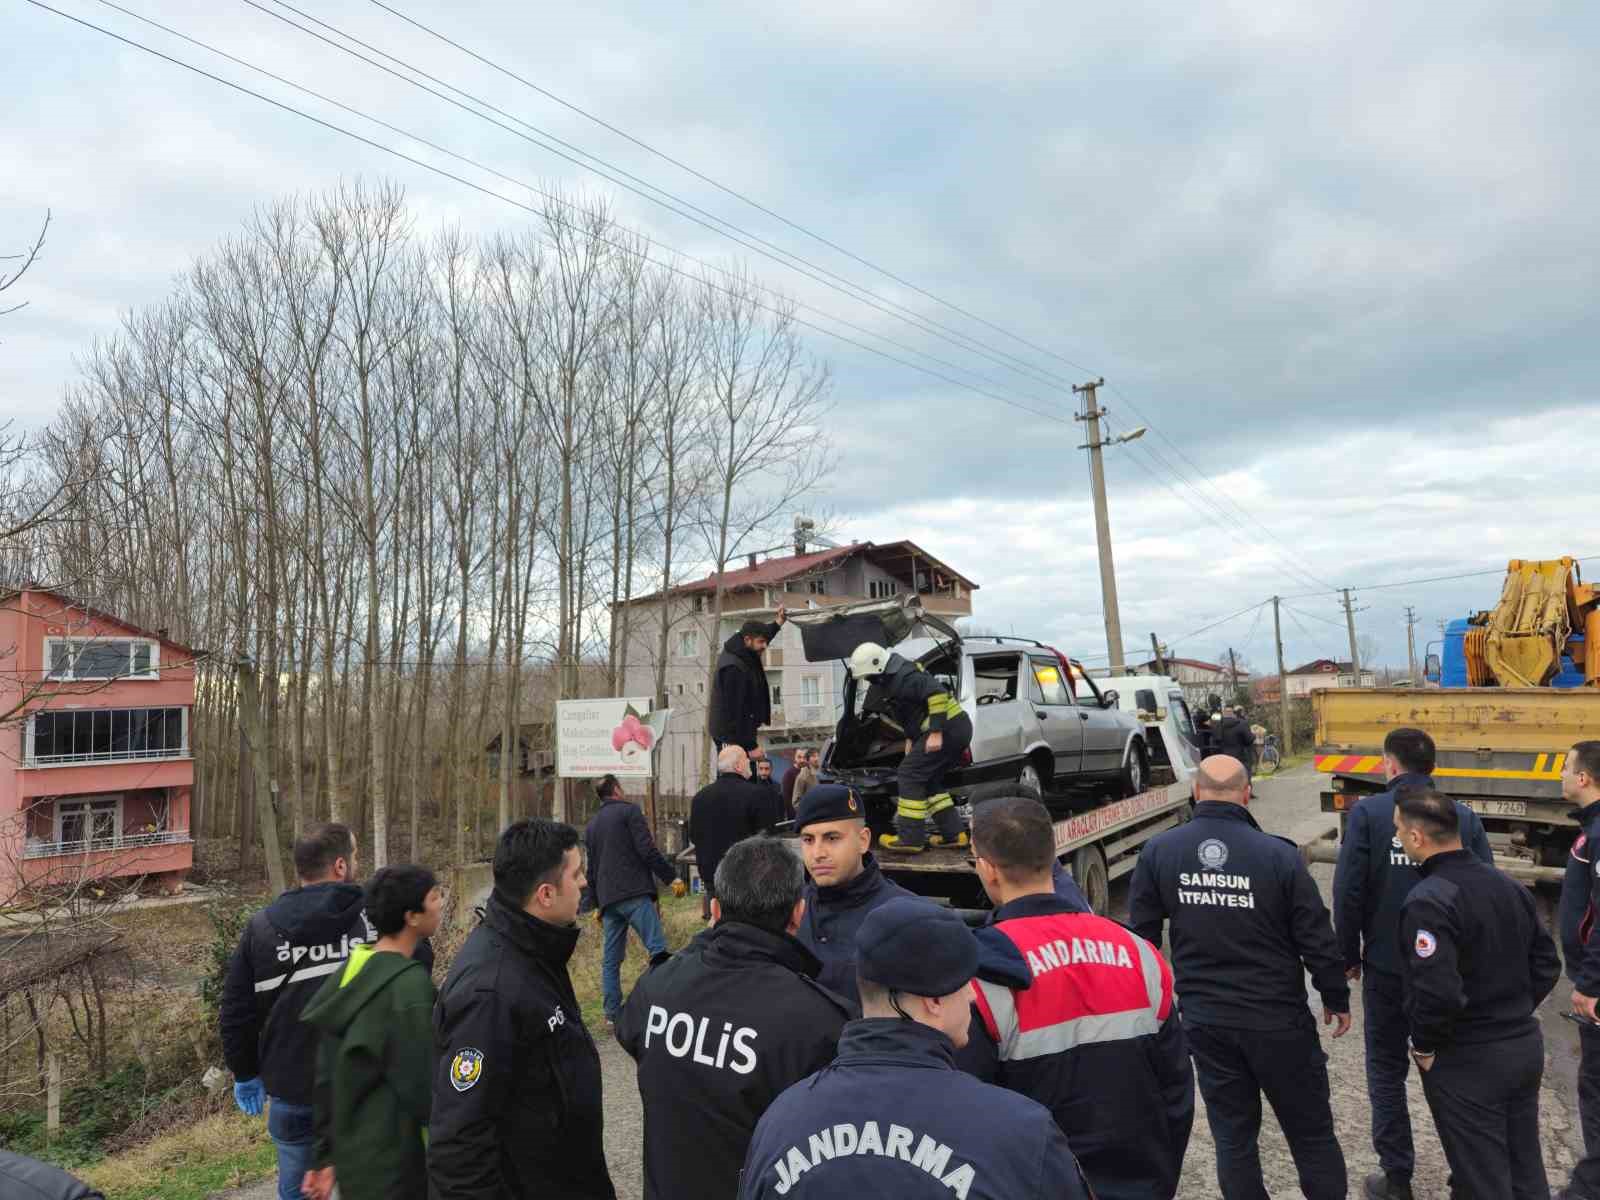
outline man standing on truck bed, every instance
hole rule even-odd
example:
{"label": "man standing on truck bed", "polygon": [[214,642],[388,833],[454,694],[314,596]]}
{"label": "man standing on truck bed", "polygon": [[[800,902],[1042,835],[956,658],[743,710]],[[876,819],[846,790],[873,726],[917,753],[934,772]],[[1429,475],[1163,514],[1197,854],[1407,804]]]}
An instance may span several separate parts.
{"label": "man standing on truck bed", "polygon": [[816,981],[853,1002],[857,1001],[857,934],[868,915],[889,900],[912,894],[884,876],[870,850],[871,836],[860,801],[845,785],[825,784],[811,788],[800,798],[794,826],[801,843],[803,860],[810,877],[805,890],[806,907],[795,937],[822,962]]}
{"label": "man standing on truck bed", "polygon": [[1089,912],[1057,895],[1051,874],[1054,842],[1051,818],[1041,802],[1025,796],[992,800],[977,807],[971,831],[977,874],[994,908],[991,923],[976,931],[981,958],[974,986],[975,1016],[967,1043],[957,1054],[958,1067],[1045,1104],[1070,1144],[1098,1200],[1169,1200],[1176,1195],[1194,1116],[1194,1079],[1175,998],[1172,971],[1154,946],[1116,922]]}
{"label": "man standing on truck bed", "polygon": [[[1577,808],[1583,832],[1572,847],[1562,888],[1559,921],[1567,974],[1573,984],[1572,1011],[1588,1022],[1600,1020],[1595,1008],[1600,997],[1600,940],[1592,933],[1600,911],[1600,760],[1600,740],[1576,743],[1566,756],[1561,779],[1563,798]],[[1578,1104],[1586,1154],[1574,1169],[1565,1196],[1567,1200],[1600,1200],[1600,1024],[1579,1025],[1581,1054],[1578,1084]]]}
{"label": "man standing on truck bed", "polygon": [[[1391,730],[1384,739],[1382,767],[1389,789],[1361,800],[1349,813],[1334,878],[1335,920],[1348,979],[1362,982],[1367,1086],[1370,1104],[1372,1141],[1383,1173],[1367,1176],[1364,1189],[1371,1200],[1411,1200],[1414,1148],[1405,1087],[1410,1063],[1407,1047],[1409,1029],[1402,1002],[1402,979],[1406,959],[1398,939],[1399,915],[1407,897],[1423,875],[1403,850],[1393,828],[1396,798],[1403,789],[1430,788],[1436,759],[1435,743],[1426,732],[1411,727]],[[1455,802],[1462,842],[1479,860],[1492,865],[1492,853],[1481,821],[1469,807]]]}
{"label": "man standing on truck bed", "polygon": [[730,745],[738,745],[753,759],[760,759],[764,754],[758,743],[758,730],[771,722],[771,693],[762,656],[787,619],[785,606],[779,606],[774,624],[748,619],[725,644],[717,662],[710,707],[710,730],[719,750]]}
{"label": "man standing on truck bed", "polygon": [[1399,932],[1406,962],[1406,1005],[1412,1053],[1451,1173],[1451,1195],[1462,1200],[1543,1200],[1550,1195],[1542,1161],[1538,1105],[1544,1062],[1543,1036],[1533,1013],[1559,980],[1561,968],[1554,942],[1542,923],[1529,890],[1461,847],[1456,805],[1426,785],[1399,792],[1393,826],[1406,854],[1421,865],[1423,878],[1405,900]]}
{"label": "man standing on truck bed", "polygon": [[1171,955],[1188,1039],[1216,1148],[1218,1181],[1223,1200],[1259,1200],[1267,1195],[1258,1150],[1262,1092],[1271,1104],[1294,1158],[1301,1191],[1308,1200],[1346,1200],[1348,1171],[1333,1126],[1326,1056],[1306,1004],[1305,971],[1322,997],[1324,1024],[1335,1023],[1335,1039],[1350,1028],[1349,989],[1333,929],[1316,885],[1293,842],[1263,833],[1247,811],[1251,784],[1242,762],[1219,754],[1203,760],[1195,776],[1195,809],[1191,821],[1153,837],[1140,852],[1129,893],[1130,924],[1139,935],[1159,946],[1165,921],[1172,921]]}
{"label": "man standing on truck bed", "polygon": [[960,763],[971,742],[974,727],[948,686],[918,665],[873,643],[863,643],[851,654],[850,669],[855,678],[872,681],[863,709],[883,709],[907,736],[905,753],[897,772],[898,799],[894,833],[880,838],[880,845],[887,850],[920,854],[930,843],[927,826],[930,819],[937,830],[931,840],[934,845],[966,846],[968,838],[944,781],[949,770]]}

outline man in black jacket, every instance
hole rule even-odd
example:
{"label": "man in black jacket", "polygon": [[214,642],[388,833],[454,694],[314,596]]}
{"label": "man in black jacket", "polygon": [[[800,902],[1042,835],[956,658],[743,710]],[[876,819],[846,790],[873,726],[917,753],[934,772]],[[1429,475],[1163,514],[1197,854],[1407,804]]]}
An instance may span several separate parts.
{"label": "man in black jacket", "polygon": [[589,899],[598,910],[603,927],[602,990],[604,1016],[608,1025],[614,1024],[622,1005],[620,973],[629,927],[637,932],[652,960],[668,951],[657,905],[656,879],[672,885],[674,896],[684,895],[685,887],[670,862],[660,852],[638,806],[628,800],[615,776],[601,778],[596,789],[602,804],[585,829]]}
{"label": "man in black jacket", "polygon": [[1550,1193],[1542,1160],[1538,1104],[1544,1061],[1543,1038],[1533,1012],[1556,985],[1561,969],[1554,942],[1542,924],[1529,890],[1462,848],[1455,804],[1429,787],[1401,791],[1393,824],[1406,854],[1421,865],[1423,877],[1404,902],[1400,932],[1406,951],[1406,1006],[1411,1028],[1411,1049],[1451,1172],[1452,1195],[1460,1200],[1544,1200]]}
{"label": "man in black jacket", "polygon": [[[1408,1027],[1401,994],[1405,958],[1398,940],[1400,912],[1406,898],[1423,876],[1401,848],[1394,832],[1395,797],[1404,788],[1429,787],[1436,760],[1434,741],[1422,729],[1390,729],[1383,742],[1383,769],[1390,786],[1386,791],[1360,800],[1349,813],[1334,878],[1334,913],[1348,978],[1361,981],[1367,1082],[1373,1143],[1382,1173],[1368,1177],[1364,1186],[1369,1200],[1411,1200],[1414,1147],[1405,1085],[1410,1063],[1407,1047]],[[1493,865],[1492,853],[1481,820],[1466,805],[1455,802],[1463,842],[1481,861]]]}
{"label": "man in black jacket", "polygon": [[857,1003],[857,932],[870,913],[893,898],[912,895],[884,875],[870,850],[871,836],[859,798],[844,785],[822,784],[812,788],[799,799],[795,825],[809,877],[805,892],[806,907],[797,937],[822,962],[819,983]]}
{"label": "man in black jacket", "polygon": [[686,949],[646,973],[630,996],[616,1031],[621,1045],[636,1060],[644,1117],[644,1183],[646,1200],[676,1200],[680,1197],[733,1197],[754,1126],[773,1100],[787,1087],[832,1062],[842,1026],[855,1015],[850,1003],[813,982],[821,964],[793,936],[804,910],[804,870],[798,857],[780,839],[757,837],[739,842],[725,855],[718,869],[713,928],[699,935]]}
{"label": "man in black jacket", "polygon": [[1216,729],[1217,753],[1237,758],[1252,774],[1255,761],[1255,735],[1243,714],[1237,707],[1229,706],[1222,709],[1222,718]]}
{"label": "man in black jacket", "polygon": [[1579,1025],[1581,1054],[1578,1082],[1578,1103],[1586,1153],[1573,1171],[1566,1193],[1567,1200],[1600,1200],[1600,1026],[1596,1006],[1600,996],[1600,939],[1593,936],[1600,913],[1600,782],[1600,741],[1577,742],[1566,756],[1561,777],[1562,797],[1576,808],[1583,832],[1570,851],[1560,899],[1560,928],[1566,971],[1574,989],[1571,999],[1572,1011],[1589,1024]]}
{"label": "man in black jacket", "polygon": [[103,1195],[56,1167],[0,1149],[0,1196],[8,1200],[103,1200]]}
{"label": "man in black jacket", "polygon": [[713,896],[716,871],[723,855],[737,841],[767,829],[779,819],[771,794],[750,779],[750,762],[744,748],[728,744],[718,753],[718,778],[697,793],[691,801],[689,835],[694,847],[696,864],[706,896],[706,912],[709,916],[709,899]]}
{"label": "man in black jacket", "polygon": [[580,935],[575,923],[585,881],[578,831],[569,825],[535,817],[512,824],[499,836],[493,866],[494,886],[481,921],[455,959],[433,1014],[437,1067],[433,1088],[428,1164],[433,1200],[521,1200],[535,1196],[579,1200],[616,1200],[604,1153],[601,1072],[598,1050],[584,1024],[567,967]]}
{"label": "man in black jacket", "polygon": [[1242,762],[1219,754],[1203,761],[1195,775],[1194,819],[1149,841],[1140,852],[1130,891],[1130,924],[1139,935],[1159,946],[1165,921],[1172,921],[1171,957],[1187,1035],[1216,1148],[1218,1179],[1223,1200],[1266,1196],[1257,1146],[1264,1091],[1287,1139],[1306,1200],[1345,1200],[1347,1169],[1333,1127],[1326,1059],[1306,1004],[1305,971],[1322,997],[1324,1023],[1335,1023],[1335,1039],[1350,1028],[1349,988],[1327,909],[1294,843],[1263,833],[1248,813],[1249,778]]}
{"label": "man in black jacket", "polygon": [[[229,964],[219,1013],[224,1059],[235,1078],[235,1101],[246,1115],[257,1116],[269,1102],[268,1129],[277,1150],[279,1200],[301,1200],[301,1180],[313,1165],[313,1115],[315,1054],[320,1032],[299,1020],[303,1009],[329,975],[343,968],[352,947],[377,940],[365,916],[363,890],[354,883],[357,850],[350,829],[340,824],[319,824],[308,828],[293,848],[294,864],[300,886],[287,891],[252,917]],[[424,964],[431,967],[431,950]]]}
{"label": "man in black jacket", "polygon": [[1048,1107],[1074,1152],[1098,1200],[1171,1200],[1176,1195],[1194,1117],[1194,1079],[1175,998],[1172,971],[1154,946],[1116,922],[1090,913],[1057,895],[1052,876],[1054,841],[1050,814],[1037,799],[1012,797],[987,801],[975,810],[972,837],[978,877],[994,908],[990,923],[976,931],[980,954],[971,1034],[956,1063],[981,1079],[1026,1095]]}
{"label": "man in black jacket", "polygon": [[760,758],[764,753],[758,745],[758,730],[771,721],[771,695],[762,656],[787,619],[785,607],[779,606],[774,624],[747,619],[736,634],[729,638],[718,658],[710,708],[710,731],[719,749],[732,745],[742,747],[751,758]]}

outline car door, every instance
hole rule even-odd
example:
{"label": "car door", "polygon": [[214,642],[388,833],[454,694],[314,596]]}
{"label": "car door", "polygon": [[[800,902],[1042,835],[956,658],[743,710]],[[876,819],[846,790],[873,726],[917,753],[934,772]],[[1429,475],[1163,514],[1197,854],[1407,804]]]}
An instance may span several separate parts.
{"label": "car door", "polygon": [[[973,685],[971,690],[974,733],[971,751],[978,777],[986,779],[1004,776],[1008,772],[985,770],[992,765],[1013,765],[1033,746],[1043,740],[1031,695],[1031,673],[1024,670],[1025,656],[1016,650],[972,654],[970,659]],[[967,709],[967,700],[962,700],[963,709]]]}
{"label": "car door", "polygon": [[1075,695],[1083,731],[1083,774],[1108,775],[1120,770],[1128,733],[1128,724],[1118,709],[1105,707],[1103,696],[1093,680],[1079,670],[1074,670]]}
{"label": "car door", "polygon": [[1029,659],[1033,685],[1031,698],[1043,737],[1055,755],[1055,778],[1062,779],[1078,775],[1082,770],[1084,723],[1069,691],[1058,660],[1053,656],[1030,654]]}

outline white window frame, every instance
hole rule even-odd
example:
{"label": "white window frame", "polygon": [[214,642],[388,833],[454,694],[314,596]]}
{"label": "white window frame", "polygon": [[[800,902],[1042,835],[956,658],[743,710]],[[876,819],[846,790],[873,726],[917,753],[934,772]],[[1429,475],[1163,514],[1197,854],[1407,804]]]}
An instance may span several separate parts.
{"label": "white window frame", "polygon": [[781,673],[776,674],[768,673],[767,679],[770,701],[773,708],[783,707],[783,687],[784,681]]}
{"label": "white window frame", "polygon": [[[116,848],[123,836],[125,795],[119,794],[112,800],[104,797],[82,796],[56,799],[54,806],[54,842],[59,845],[68,841],[64,836],[64,818],[66,809],[84,809],[91,812],[96,805],[114,804],[114,827],[112,836],[105,844],[110,848]],[[82,844],[89,849],[94,849],[96,840],[91,837],[74,840],[73,845]]]}
{"label": "white window frame", "polygon": [[[160,679],[160,642],[155,639],[136,637],[52,637],[44,638],[44,679],[51,681],[69,682],[106,681],[156,681]],[[81,676],[76,673],[77,647],[108,643],[125,641],[128,646],[128,668],[125,673],[112,676]],[[148,671],[135,673],[133,669],[135,646],[146,645],[150,647],[150,666]],[[56,673],[51,670],[55,647],[65,643],[68,649],[68,667],[65,673]]]}
{"label": "white window frame", "polygon": [[699,656],[699,630],[679,630],[678,653],[680,658],[693,660]]}
{"label": "white window frame", "polygon": [[822,704],[822,683],[820,674],[806,674],[801,677],[801,708],[819,708]]}

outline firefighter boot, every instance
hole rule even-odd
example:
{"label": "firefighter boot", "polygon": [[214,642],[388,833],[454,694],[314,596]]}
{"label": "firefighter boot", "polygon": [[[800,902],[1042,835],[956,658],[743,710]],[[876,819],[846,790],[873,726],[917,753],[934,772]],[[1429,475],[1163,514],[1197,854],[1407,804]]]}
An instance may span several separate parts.
{"label": "firefighter boot", "polygon": [[922,853],[927,847],[927,827],[928,801],[921,798],[909,798],[902,796],[898,801],[895,822],[895,832],[881,836],[878,843],[883,850],[894,853],[909,854]]}
{"label": "firefighter boot", "polygon": [[970,844],[970,839],[951,796],[946,792],[928,801],[930,816],[936,830],[929,839],[930,845],[937,847],[942,846],[964,847]]}

